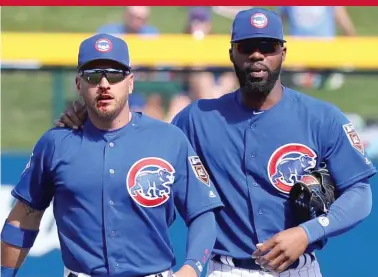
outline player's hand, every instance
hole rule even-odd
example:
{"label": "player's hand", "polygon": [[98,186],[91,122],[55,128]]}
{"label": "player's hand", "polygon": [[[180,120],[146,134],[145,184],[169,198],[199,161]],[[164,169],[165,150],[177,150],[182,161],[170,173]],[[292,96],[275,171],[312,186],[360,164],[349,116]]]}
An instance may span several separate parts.
{"label": "player's hand", "polygon": [[73,101],[72,105],[66,108],[66,110],[62,113],[60,118],[54,121],[54,125],[57,127],[66,127],[70,128],[75,129],[81,128],[85,121],[87,117],[87,113],[86,106],[78,101]]}
{"label": "player's hand", "polygon": [[188,265],[183,265],[178,271],[173,274],[173,277],[198,277],[196,271],[192,267]]}
{"label": "player's hand", "polygon": [[308,246],[309,242],[308,238],[306,233],[302,227],[295,227],[283,231],[275,235],[270,239],[262,244],[258,245],[257,250],[252,254],[252,258],[256,258],[256,263],[260,264],[264,268],[278,273],[283,271],[300,257],[304,252]]}

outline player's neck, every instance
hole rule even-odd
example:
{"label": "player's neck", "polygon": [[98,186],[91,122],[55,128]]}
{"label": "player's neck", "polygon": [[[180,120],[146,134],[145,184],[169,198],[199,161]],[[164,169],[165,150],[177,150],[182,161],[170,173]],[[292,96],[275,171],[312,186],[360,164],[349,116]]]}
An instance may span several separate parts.
{"label": "player's neck", "polygon": [[263,97],[257,97],[251,94],[242,92],[241,96],[241,100],[244,107],[248,109],[255,110],[267,110],[271,108],[281,100],[283,91],[282,86],[279,80],[278,80],[272,90],[267,96]]}
{"label": "player's neck", "polygon": [[89,111],[88,116],[94,126],[99,129],[105,131],[111,131],[115,130],[120,129],[126,125],[130,122],[132,117],[132,113],[130,111],[129,107],[125,107],[113,120],[105,120],[94,114],[90,112]]}

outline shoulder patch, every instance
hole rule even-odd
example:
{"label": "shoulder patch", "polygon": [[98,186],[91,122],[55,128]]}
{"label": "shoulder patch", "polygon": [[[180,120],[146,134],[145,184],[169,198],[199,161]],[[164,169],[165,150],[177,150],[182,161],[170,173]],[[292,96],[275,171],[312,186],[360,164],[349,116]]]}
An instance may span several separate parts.
{"label": "shoulder patch", "polygon": [[29,169],[31,165],[31,161],[34,154],[32,153],[34,152],[32,152],[26,165],[24,169],[21,174],[22,176],[27,170],[28,169]]}
{"label": "shoulder patch", "polygon": [[188,157],[190,164],[197,178],[206,185],[210,187],[210,181],[209,176],[199,157],[197,156],[192,156]]}
{"label": "shoulder patch", "polygon": [[355,128],[352,123],[348,123],[343,125],[343,129],[349,141],[352,146],[353,147],[363,155],[364,155],[364,147],[362,142]]}

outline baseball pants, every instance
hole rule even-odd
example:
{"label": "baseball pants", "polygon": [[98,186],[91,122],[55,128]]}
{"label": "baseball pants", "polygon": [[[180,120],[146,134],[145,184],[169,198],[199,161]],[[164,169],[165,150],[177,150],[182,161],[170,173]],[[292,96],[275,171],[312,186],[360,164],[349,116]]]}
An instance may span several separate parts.
{"label": "baseball pants", "polygon": [[309,255],[305,253],[300,259],[298,267],[290,269],[280,273],[269,272],[261,270],[254,270],[239,268],[234,266],[230,257],[224,257],[223,262],[219,262],[211,260],[209,261],[207,271],[207,277],[322,277],[317,259],[312,260],[309,258],[306,259],[304,255]]}

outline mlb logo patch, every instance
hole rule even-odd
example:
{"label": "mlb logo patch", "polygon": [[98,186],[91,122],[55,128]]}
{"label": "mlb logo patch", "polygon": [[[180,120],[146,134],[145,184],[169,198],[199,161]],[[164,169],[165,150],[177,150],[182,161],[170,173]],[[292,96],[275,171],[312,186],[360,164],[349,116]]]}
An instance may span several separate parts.
{"label": "mlb logo patch", "polygon": [[356,131],[352,123],[348,123],[343,125],[344,132],[345,132],[349,141],[351,145],[363,155],[364,155],[364,148],[363,144]]}
{"label": "mlb logo patch", "polygon": [[206,185],[210,187],[210,185],[209,176],[200,159],[198,156],[190,156],[192,157],[188,157],[190,164],[197,178]]}

